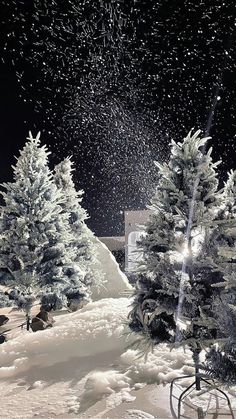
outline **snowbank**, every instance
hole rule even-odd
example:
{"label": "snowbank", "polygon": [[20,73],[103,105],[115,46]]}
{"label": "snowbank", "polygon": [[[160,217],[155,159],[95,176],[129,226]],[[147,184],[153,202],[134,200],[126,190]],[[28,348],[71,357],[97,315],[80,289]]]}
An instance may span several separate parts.
{"label": "snowbank", "polygon": [[[191,363],[191,352],[180,349],[170,351],[166,345],[160,345],[144,357],[140,357],[140,351],[127,349],[134,339],[125,335],[126,329],[125,323],[130,307],[130,300],[126,298],[113,298],[90,303],[80,311],[56,317],[56,325],[51,329],[35,333],[22,332],[13,339],[0,346],[0,383],[1,405],[0,418],[22,419],[38,417],[43,418],[56,417],[60,419],[71,418],[116,419],[152,419],[156,417],[168,419],[172,417],[169,408],[169,382],[177,376],[193,373],[193,367],[186,365]],[[208,406],[208,395],[204,394],[199,399],[202,406]],[[232,401],[236,399],[232,388]],[[187,380],[183,385],[188,385]]]}
{"label": "snowbank", "polygon": [[104,279],[105,283],[103,289],[99,290],[95,287],[92,288],[92,299],[96,300],[104,298],[119,298],[123,296],[128,292],[130,293],[132,291],[132,287],[129,282],[125,274],[121,271],[117,262],[115,258],[104,243],[103,243],[98,239],[96,239],[96,243],[97,259],[102,265],[98,267],[103,271],[104,275]]}
{"label": "snowbank", "polygon": [[128,374],[133,383],[142,383],[153,384],[151,383],[163,384],[170,383],[175,377],[189,373],[193,373],[194,369],[185,365],[188,363],[191,364],[192,360],[190,350],[184,353],[182,349],[178,349],[170,351],[168,347],[164,344],[160,344],[154,351],[149,353],[146,357],[138,357],[138,352],[130,349],[121,355],[121,361],[128,369]]}
{"label": "snowbank", "polygon": [[187,362],[191,363],[191,354],[188,350],[185,354],[182,349],[174,350],[171,353],[166,345],[161,345],[145,356],[141,357],[139,352],[135,350],[129,349],[120,355],[120,364],[125,372],[119,372],[115,370],[101,371],[94,372],[88,375],[86,384],[85,386],[86,390],[94,399],[101,394],[106,395],[125,390],[126,394],[133,389],[139,389],[148,384],[166,384],[171,382],[175,377],[189,373],[193,373],[194,369],[191,367],[186,367]]}
{"label": "snowbank", "polygon": [[58,318],[55,326],[51,329],[35,333],[22,332],[22,334],[0,346],[0,359],[1,363],[0,374],[0,378],[4,377],[13,376],[34,366],[45,366],[67,361],[72,357],[87,357],[115,350],[121,353],[127,345],[127,340],[124,334],[125,328],[125,322],[129,311],[130,300],[126,298],[119,299],[106,299],[96,302],[90,303],[80,311],[62,316]]}

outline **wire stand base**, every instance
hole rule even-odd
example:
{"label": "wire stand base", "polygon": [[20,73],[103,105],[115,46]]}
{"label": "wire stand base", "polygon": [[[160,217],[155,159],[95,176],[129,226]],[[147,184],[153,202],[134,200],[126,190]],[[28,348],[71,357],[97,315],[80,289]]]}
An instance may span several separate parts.
{"label": "wire stand base", "polygon": [[[201,383],[208,385],[207,389],[204,388],[204,392],[209,392],[213,390],[221,395],[221,398],[224,398],[227,402],[228,407],[229,409],[229,413],[212,413],[212,419],[217,419],[221,415],[228,416],[232,419],[236,419],[231,405],[230,400],[227,394],[214,384],[214,381],[210,383],[211,378],[209,378],[205,375],[199,373],[195,375],[188,375],[176,378],[172,380],[170,388],[170,407],[173,418],[177,419],[181,419],[181,417],[187,419],[192,419],[192,415],[191,418],[185,415],[181,414],[181,409],[183,402],[187,406],[193,409],[193,407],[184,400],[191,392],[195,389],[199,391],[201,390]],[[178,397],[173,394],[173,388],[177,381],[182,380],[186,378],[191,378],[195,378],[194,382],[185,389]],[[204,419],[207,414],[209,418],[209,412],[204,413],[204,410],[200,407],[196,407],[195,410],[197,414],[196,419]],[[174,400],[177,400],[177,414],[174,408]]]}

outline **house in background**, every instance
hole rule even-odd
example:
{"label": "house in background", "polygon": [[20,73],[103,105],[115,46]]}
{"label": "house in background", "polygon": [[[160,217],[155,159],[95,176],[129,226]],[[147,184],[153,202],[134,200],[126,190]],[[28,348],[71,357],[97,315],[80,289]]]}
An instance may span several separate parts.
{"label": "house in background", "polygon": [[141,256],[137,243],[140,239],[143,234],[144,236],[144,230],[143,228],[147,222],[152,211],[148,210],[139,210],[137,211],[125,211],[125,269],[128,271],[134,269]]}
{"label": "house in background", "polygon": [[106,237],[99,237],[99,240],[105,244],[115,257],[122,271],[126,270],[125,269],[125,236],[108,236]]}
{"label": "house in background", "polygon": [[102,237],[98,238],[109,248],[109,250],[113,253],[117,260],[122,270],[126,270],[127,271],[132,270],[140,259],[140,253],[138,250],[137,242],[138,242],[143,232],[142,226],[146,224],[150,215],[153,212],[149,210],[141,210],[135,211],[125,211],[124,214],[125,232],[125,236],[118,236]]}

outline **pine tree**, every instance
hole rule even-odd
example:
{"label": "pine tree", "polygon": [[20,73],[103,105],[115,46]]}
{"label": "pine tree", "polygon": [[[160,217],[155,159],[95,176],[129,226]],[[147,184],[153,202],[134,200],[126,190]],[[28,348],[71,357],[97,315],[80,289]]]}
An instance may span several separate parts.
{"label": "pine tree", "polygon": [[228,384],[236,384],[236,373],[235,369],[236,359],[236,171],[231,171],[228,175],[228,179],[224,186],[222,197],[222,202],[220,216],[220,223],[217,230],[213,230],[210,238],[212,246],[214,249],[212,265],[216,274],[221,278],[220,282],[214,285],[220,291],[218,296],[215,301],[215,317],[218,329],[221,331],[222,336],[227,336],[219,344],[217,348],[213,347],[209,352],[207,356],[207,366],[211,369],[211,373],[214,377],[222,380]]}
{"label": "pine tree", "polygon": [[217,229],[214,229],[210,237],[212,247],[214,251],[212,258],[212,265],[214,270],[221,279],[218,283],[213,286],[220,288],[221,293],[216,302],[216,311],[215,316],[222,331],[228,331],[228,335],[232,342],[236,343],[236,260],[236,171],[231,171],[228,175],[228,179],[224,186],[221,201],[220,221]]}
{"label": "pine tree", "polygon": [[40,288],[57,291],[58,295],[63,287],[68,286],[69,280],[65,267],[70,264],[70,260],[73,256],[72,249],[68,252],[68,243],[73,239],[69,227],[68,215],[62,212],[61,205],[64,199],[62,192],[56,186],[48,166],[48,157],[49,153],[46,146],[40,146],[39,133],[34,140],[31,133],[13,169],[14,181],[2,184],[5,190],[2,194],[6,205],[2,208],[1,221],[0,254],[0,260],[1,266],[7,268],[13,278],[13,285],[21,289],[23,294],[37,293]]}
{"label": "pine tree", "polygon": [[211,148],[205,155],[202,151],[205,147],[207,138],[200,138],[198,130],[194,135],[189,134],[180,144],[172,140],[170,161],[162,165],[158,163],[159,175],[159,182],[150,207],[153,211],[145,230],[141,245],[143,260],[138,270],[139,276],[129,323],[131,330],[140,333],[152,346],[162,342],[184,344],[188,344],[193,351],[196,364],[202,347],[214,341],[221,333],[217,327],[214,314],[214,305],[217,297],[221,292],[219,288],[211,286],[221,281],[221,276],[216,275],[209,263],[211,249],[206,244],[213,228],[217,229],[217,221],[213,225],[212,220],[216,220],[218,216],[218,207],[220,200],[216,170],[218,163],[212,163]]}
{"label": "pine tree", "polygon": [[68,215],[71,231],[73,238],[68,244],[68,248],[71,249],[74,256],[74,265],[76,269],[81,271],[81,276],[74,275],[72,270],[73,288],[68,289],[67,294],[68,299],[73,302],[79,299],[81,283],[85,286],[88,292],[92,284],[96,284],[99,288],[102,283],[103,276],[99,269],[95,270],[94,266],[99,266],[96,255],[95,238],[91,230],[87,227],[86,222],[88,216],[86,211],[82,208],[81,204],[83,192],[82,190],[76,191],[72,176],[73,170],[73,164],[70,158],[66,158],[59,164],[55,168],[55,173],[54,177],[57,186],[64,196],[65,200],[61,205],[64,213]]}

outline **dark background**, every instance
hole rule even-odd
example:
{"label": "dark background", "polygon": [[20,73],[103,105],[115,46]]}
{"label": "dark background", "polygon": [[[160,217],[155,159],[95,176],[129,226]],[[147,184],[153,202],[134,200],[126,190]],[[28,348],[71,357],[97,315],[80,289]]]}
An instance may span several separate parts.
{"label": "dark background", "polygon": [[85,189],[84,204],[90,215],[89,225],[97,235],[123,235],[123,210],[145,208],[155,188],[157,176],[153,161],[168,159],[170,139],[181,140],[191,128],[205,130],[216,91],[218,98],[210,133],[213,139],[208,142],[213,146],[213,156],[215,160],[222,159],[219,175],[221,183],[226,177],[227,170],[235,167],[236,112],[235,101],[235,21],[236,13],[234,1],[216,1],[154,0],[142,1],[56,0],[52,1],[34,0],[28,1],[2,1],[0,8],[1,31],[0,98],[1,126],[0,182],[11,180],[14,157],[23,145],[29,129],[35,134],[39,129],[42,133],[42,143],[46,143],[52,152],[51,167],[68,155],[72,155],[75,163],[75,177],[76,187]]}

